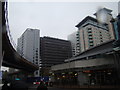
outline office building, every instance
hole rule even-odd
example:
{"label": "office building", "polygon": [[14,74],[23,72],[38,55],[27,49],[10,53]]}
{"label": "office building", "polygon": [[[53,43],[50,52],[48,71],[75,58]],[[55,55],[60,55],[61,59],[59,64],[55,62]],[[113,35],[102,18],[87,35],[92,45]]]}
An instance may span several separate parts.
{"label": "office building", "polygon": [[71,34],[67,36],[69,37],[67,39],[71,42],[72,52],[72,56],[74,56],[80,53],[78,52],[80,51],[76,51],[79,50],[79,45],[77,48],[77,44],[78,46],[80,42],[79,41],[78,39],[77,41],[78,37],[77,39],[78,34],[77,36],[78,32],[78,31],[75,32]]}
{"label": "office building", "polygon": [[76,26],[78,29],[79,35],[78,33],[79,37],[78,35],[79,40],[80,44],[79,42],[80,52],[82,52],[92,47],[107,41],[110,40],[110,37],[108,29],[108,25],[106,24],[102,24],[98,23],[96,19],[92,17],[88,16],[84,19],[77,25]]}
{"label": "office building", "polygon": [[94,14],[99,22],[100,18],[102,21],[103,22],[105,22],[102,24],[107,24],[108,25],[108,29],[110,36],[110,40],[115,39],[115,37],[113,27],[111,22],[110,22],[113,18],[111,13],[112,11],[112,10],[105,8],[101,8],[103,9],[100,9]]}
{"label": "office building", "polygon": [[[29,61],[39,66],[39,62],[40,58],[39,55],[40,57],[39,52],[40,43],[39,36],[39,30],[38,29],[34,29],[28,28],[29,29],[25,29],[27,30],[22,34],[20,38],[18,38],[17,49],[18,53]],[[34,75],[37,76],[39,76],[39,71],[36,71]]]}
{"label": "office building", "polygon": [[[113,11],[105,8],[99,10],[93,15],[96,15],[96,19],[90,16],[85,17],[80,23],[75,26],[78,28],[78,32],[77,30],[76,33],[74,33],[68,36],[68,40],[72,43],[72,50],[73,56],[75,56],[84,51],[95,46],[100,44],[109,40],[115,39],[115,37],[112,23],[110,22],[112,18],[113,18],[111,12]],[[104,18],[105,20],[102,19]],[[102,22],[104,23],[101,23]]]}
{"label": "office building", "polygon": [[59,64],[64,62],[64,60],[70,58],[72,55],[71,47],[71,43],[69,41],[55,38],[49,37],[40,37],[40,43],[41,41],[40,45],[41,43],[40,47],[41,46],[40,50],[40,54],[42,67],[49,67],[53,65]]}

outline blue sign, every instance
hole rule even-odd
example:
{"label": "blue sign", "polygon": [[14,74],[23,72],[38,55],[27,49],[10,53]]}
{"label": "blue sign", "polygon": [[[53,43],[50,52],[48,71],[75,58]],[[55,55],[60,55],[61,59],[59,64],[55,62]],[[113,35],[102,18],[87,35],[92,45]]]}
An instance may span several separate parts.
{"label": "blue sign", "polygon": [[0,79],[2,79],[2,71],[0,71]]}

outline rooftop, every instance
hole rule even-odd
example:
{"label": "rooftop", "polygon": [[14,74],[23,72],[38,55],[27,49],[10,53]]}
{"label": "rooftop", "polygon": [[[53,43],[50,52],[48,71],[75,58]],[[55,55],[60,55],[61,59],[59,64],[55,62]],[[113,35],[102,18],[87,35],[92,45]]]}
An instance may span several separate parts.
{"label": "rooftop", "polygon": [[88,16],[84,18],[80,23],[75,26],[75,27],[79,27],[78,28],[88,20],[91,20],[97,22],[97,19],[94,18],[90,16]]}
{"label": "rooftop", "polygon": [[57,40],[69,42],[68,40],[61,39],[52,37],[46,36],[40,38],[47,39]]}

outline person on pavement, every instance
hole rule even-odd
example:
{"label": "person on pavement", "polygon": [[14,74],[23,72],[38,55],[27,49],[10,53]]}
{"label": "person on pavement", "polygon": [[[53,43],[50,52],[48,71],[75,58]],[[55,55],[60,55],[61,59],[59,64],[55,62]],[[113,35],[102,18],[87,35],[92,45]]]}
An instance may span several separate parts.
{"label": "person on pavement", "polygon": [[43,81],[41,81],[39,87],[38,85],[37,90],[48,90],[47,86],[45,85]]}
{"label": "person on pavement", "polygon": [[10,86],[9,88],[8,83],[9,82],[5,81],[3,87],[2,85],[2,90],[10,90]]}

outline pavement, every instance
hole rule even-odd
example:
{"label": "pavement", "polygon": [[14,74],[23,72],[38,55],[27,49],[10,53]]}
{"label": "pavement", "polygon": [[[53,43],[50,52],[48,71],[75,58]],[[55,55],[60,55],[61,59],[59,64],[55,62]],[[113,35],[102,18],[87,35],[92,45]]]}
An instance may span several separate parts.
{"label": "pavement", "polygon": [[0,84],[0,87],[4,86],[2,85],[4,84]]}
{"label": "pavement", "polygon": [[3,84],[0,84],[0,90],[2,89]]}
{"label": "pavement", "polygon": [[54,87],[61,88],[85,88],[86,89],[87,88],[92,89],[90,88],[95,89],[95,88],[100,89],[105,88],[105,89],[109,88],[108,89],[112,88],[110,89],[119,88],[120,88],[120,86],[75,86],[71,85],[73,86],[56,86]]}
{"label": "pavement", "polygon": [[[52,87],[48,87],[48,90],[120,90],[120,88],[111,86],[100,86],[102,87],[98,86],[91,86],[87,87],[83,86],[76,87],[78,86],[63,86],[65,87],[61,86],[54,86]],[[29,86],[28,90],[37,90],[35,89],[39,86],[37,85],[29,84]],[[0,84],[0,90],[1,90],[1,88],[3,84]]]}
{"label": "pavement", "polygon": [[[120,89],[106,88],[108,89],[104,88],[62,88],[52,87],[48,87],[48,90],[120,90]],[[36,90],[36,88],[30,88],[27,90]]]}
{"label": "pavement", "polygon": [[[120,88],[112,87],[113,86],[109,87],[111,86],[107,87],[103,86],[105,87],[96,87],[98,86],[94,87],[82,87],[84,86],[78,87],[73,86],[71,87],[61,87],[63,86],[59,87],[61,86],[57,87],[59,86],[56,86],[52,87],[48,87],[48,90],[120,90]],[[36,89],[38,85],[31,85],[28,90],[36,90]]]}

